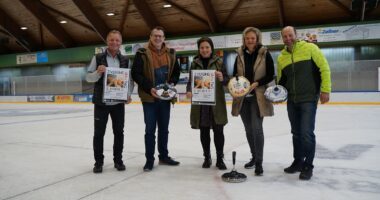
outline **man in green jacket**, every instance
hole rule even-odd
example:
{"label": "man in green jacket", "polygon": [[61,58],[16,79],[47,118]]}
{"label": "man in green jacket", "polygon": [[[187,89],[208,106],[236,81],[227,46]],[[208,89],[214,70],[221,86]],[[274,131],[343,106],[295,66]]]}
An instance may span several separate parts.
{"label": "man in green jacket", "polygon": [[314,44],[297,40],[296,35],[296,31],[294,27],[288,26],[283,29],[281,33],[285,46],[278,58],[277,72],[279,84],[284,86],[288,91],[288,98],[287,107],[289,120],[291,125],[291,129],[293,142],[293,152],[294,162],[289,166],[283,170],[287,173],[301,172],[299,178],[303,180],[309,180],[313,174],[313,162],[315,154],[315,150],[316,144],[314,131],[315,127],[315,122],[318,99],[323,104],[329,102],[329,95],[331,91],[331,86],[330,69],[327,61],[319,48]]}

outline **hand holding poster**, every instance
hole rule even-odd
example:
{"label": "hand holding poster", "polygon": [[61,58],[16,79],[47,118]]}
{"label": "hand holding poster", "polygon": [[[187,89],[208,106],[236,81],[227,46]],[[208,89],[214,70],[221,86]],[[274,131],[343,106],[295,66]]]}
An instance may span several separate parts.
{"label": "hand holding poster", "polygon": [[113,68],[107,67],[105,72],[104,75],[104,85],[103,102],[120,102],[127,101],[128,97],[130,75],[130,69],[122,68]]}
{"label": "hand holding poster", "polygon": [[199,105],[215,105],[215,85],[216,81],[215,74],[215,70],[192,70],[191,78],[192,98],[192,104]]}

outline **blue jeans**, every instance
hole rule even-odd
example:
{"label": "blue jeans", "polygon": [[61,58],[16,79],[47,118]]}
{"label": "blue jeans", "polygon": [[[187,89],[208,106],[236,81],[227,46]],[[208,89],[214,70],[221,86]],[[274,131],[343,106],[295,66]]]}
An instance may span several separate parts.
{"label": "blue jeans", "polygon": [[170,117],[170,101],[157,100],[153,103],[149,102],[143,102],[144,120],[146,126],[145,129],[145,156],[148,161],[154,161],[155,145],[155,138],[156,126],[158,126],[158,150],[160,159],[164,159],[168,157],[168,151],[167,147],[168,141],[168,136],[169,132],[168,129]]}
{"label": "blue jeans", "polygon": [[314,160],[316,144],[315,136],[314,132],[315,126],[315,122],[317,106],[317,102],[308,102],[296,103],[288,101],[287,105],[288,115],[291,125],[291,129],[293,142],[293,156],[295,160],[303,161],[307,164],[312,165]]}

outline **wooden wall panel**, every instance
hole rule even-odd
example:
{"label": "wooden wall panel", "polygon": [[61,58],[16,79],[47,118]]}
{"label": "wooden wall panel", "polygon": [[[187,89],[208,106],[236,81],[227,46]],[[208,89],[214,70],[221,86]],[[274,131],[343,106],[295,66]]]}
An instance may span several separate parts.
{"label": "wooden wall panel", "polygon": [[20,2],[12,0],[1,0],[0,3],[0,7],[20,26],[25,26],[29,29],[25,30],[24,29],[25,34],[28,34],[30,38],[36,41],[38,41],[39,36],[38,32],[39,22]]}
{"label": "wooden wall panel", "polygon": [[[163,8],[163,4],[161,3],[154,6],[154,12],[159,14],[159,19],[161,26],[165,27],[166,31],[174,36],[176,34],[180,34],[182,35],[188,33],[194,32],[205,31],[209,30],[208,25],[177,9],[173,7],[169,8]],[[183,8],[193,13],[206,21],[206,17],[202,14],[201,8],[193,1],[186,1],[182,2],[175,2]]]}
{"label": "wooden wall panel", "polygon": [[284,1],[284,8],[288,22],[294,25],[317,24],[324,23],[322,22],[329,23],[336,23],[340,21],[355,20],[344,11],[340,8],[335,5],[328,0],[311,1],[295,0],[290,1]]}
{"label": "wooden wall panel", "polygon": [[265,1],[252,0],[248,1],[244,1],[240,7],[237,13],[228,21],[227,26],[234,30],[238,28],[242,30],[247,26],[254,26],[258,28],[271,27],[278,26],[279,22],[279,18],[277,1]]}

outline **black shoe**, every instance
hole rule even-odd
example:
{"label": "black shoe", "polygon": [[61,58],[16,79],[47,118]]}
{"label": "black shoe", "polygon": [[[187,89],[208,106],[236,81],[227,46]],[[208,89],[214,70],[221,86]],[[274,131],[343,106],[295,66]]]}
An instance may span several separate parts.
{"label": "black shoe", "polygon": [[222,158],[218,158],[216,163],[216,167],[220,170],[226,170],[227,168]]}
{"label": "black shoe", "polygon": [[210,168],[211,164],[212,166],[212,162],[211,158],[205,158],[203,164],[202,163],[202,168]]}
{"label": "black shoe", "polygon": [[145,166],[144,164],[143,170],[146,172],[152,171],[154,165],[154,161],[146,161]]}
{"label": "black shoe", "polygon": [[312,178],[313,172],[313,167],[314,169],[313,165],[305,164],[302,168],[300,175],[299,174],[299,179],[304,180],[310,180],[311,176]]}
{"label": "black shoe", "polygon": [[261,163],[256,163],[255,166],[255,175],[258,176],[262,176],[263,172],[264,172],[263,169],[263,168]]}
{"label": "black shoe", "polygon": [[172,166],[176,166],[180,164],[180,162],[174,160],[170,157],[166,157],[168,158],[160,159],[159,160],[159,164],[169,165]]}
{"label": "black shoe", "polygon": [[252,158],[249,162],[244,165],[244,168],[249,169],[250,169],[254,168],[255,164],[255,158]]}
{"label": "black shoe", "polygon": [[124,171],[126,168],[124,164],[122,163],[124,162],[116,162],[115,161],[114,166],[118,171]]}
{"label": "black shoe", "polygon": [[288,167],[284,169],[285,174],[286,173],[290,173],[290,174],[298,172],[302,171],[301,170],[303,165],[303,161],[298,160],[294,160],[292,164]]}
{"label": "black shoe", "polygon": [[102,173],[102,171],[103,163],[96,163],[94,164],[93,173]]}

